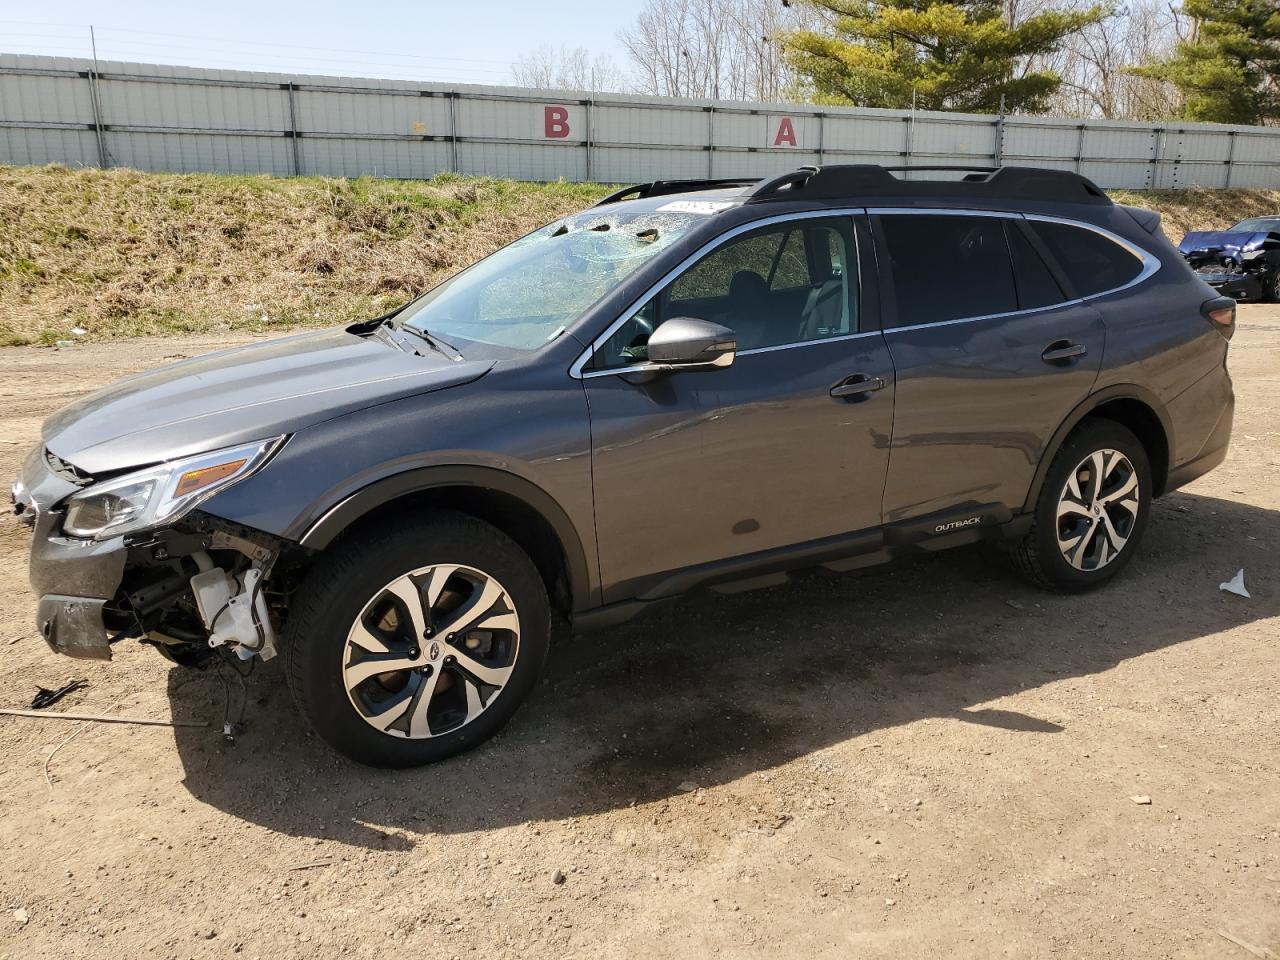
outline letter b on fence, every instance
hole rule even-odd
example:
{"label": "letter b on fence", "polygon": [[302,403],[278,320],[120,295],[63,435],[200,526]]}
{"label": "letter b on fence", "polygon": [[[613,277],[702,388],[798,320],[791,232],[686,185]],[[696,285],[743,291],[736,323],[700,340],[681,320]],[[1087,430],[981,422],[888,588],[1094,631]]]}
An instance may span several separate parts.
{"label": "letter b on fence", "polygon": [[563,106],[545,106],[544,111],[544,137],[552,139],[567,138],[570,133],[568,108]]}

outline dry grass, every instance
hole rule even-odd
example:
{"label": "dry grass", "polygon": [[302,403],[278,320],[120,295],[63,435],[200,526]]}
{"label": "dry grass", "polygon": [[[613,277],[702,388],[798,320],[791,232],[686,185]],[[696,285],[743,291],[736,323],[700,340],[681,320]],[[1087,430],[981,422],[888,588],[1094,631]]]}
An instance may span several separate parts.
{"label": "dry grass", "polygon": [[1176,244],[1185,233],[1198,230],[1224,229],[1239,220],[1247,217],[1280,214],[1280,190],[1212,190],[1193,189],[1178,191],[1135,192],[1131,191],[1109,191],[1115,202],[1156,210],[1162,215],[1162,226],[1167,237]]}
{"label": "dry grass", "polygon": [[147,174],[129,170],[48,168],[0,167],[0,345],[56,341],[80,326],[91,337],[334,324],[377,314],[429,287],[435,281],[555,217],[586,206],[605,192],[606,187],[562,183],[542,184],[447,176],[422,181]]}
{"label": "dry grass", "polygon": [[[146,174],[129,170],[48,168],[0,167],[0,345],[57,341],[80,327],[92,338],[229,329],[251,330],[333,324],[376,315],[541,223],[590,204],[608,189],[602,186],[560,183],[542,184],[450,176],[424,181]],[[1243,216],[1280,211],[1280,191],[1187,191],[1158,193],[1115,193],[1116,200],[1161,211],[1167,235],[1176,240],[1187,230],[1223,226]]]}

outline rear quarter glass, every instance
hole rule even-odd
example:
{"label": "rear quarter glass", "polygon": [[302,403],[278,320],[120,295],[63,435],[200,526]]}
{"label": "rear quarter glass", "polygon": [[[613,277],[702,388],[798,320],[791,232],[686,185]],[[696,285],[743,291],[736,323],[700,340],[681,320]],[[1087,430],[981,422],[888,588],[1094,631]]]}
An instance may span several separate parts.
{"label": "rear quarter glass", "polygon": [[1143,269],[1143,261],[1124,247],[1095,231],[1071,225],[1044,221],[1030,221],[1031,227],[1040,238],[1075,290],[1077,296],[1086,297],[1121,287],[1135,279]]}

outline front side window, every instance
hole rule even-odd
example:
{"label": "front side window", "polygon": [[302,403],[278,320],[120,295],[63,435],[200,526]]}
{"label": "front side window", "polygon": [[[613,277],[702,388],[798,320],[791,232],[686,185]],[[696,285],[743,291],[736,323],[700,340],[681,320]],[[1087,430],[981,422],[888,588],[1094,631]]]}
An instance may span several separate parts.
{"label": "front side window", "polygon": [[889,256],[894,295],[897,306],[896,326],[925,324],[1012,312],[1019,309],[1011,263],[1001,218],[971,215],[882,215],[880,221]]}
{"label": "front side window", "polygon": [[1098,232],[1085,228],[1054,222],[1029,220],[1028,224],[1042,240],[1050,255],[1057,263],[1074,289],[1075,296],[1086,297],[1121,287],[1138,277],[1143,267],[1143,261],[1129,250]]}
{"label": "front side window", "polygon": [[437,336],[458,348],[469,359],[532,350],[556,338],[601,297],[688,232],[700,219],[685,213],[624,213],[594,210],[557,221],[505,247],[428,292],[401,312],[396,321]]}
{"label": "front side window", "polygon": [[734,331],[739,352],[818,340],[856,332],[856,254],[850,221],[840,218],[798,220],[752,232],[727,242],[700,260],[660,291],[615,332],[593,358],[593,369],[610,369],[645,361],[648,337],[662,322],[678,316],[713,321]]}

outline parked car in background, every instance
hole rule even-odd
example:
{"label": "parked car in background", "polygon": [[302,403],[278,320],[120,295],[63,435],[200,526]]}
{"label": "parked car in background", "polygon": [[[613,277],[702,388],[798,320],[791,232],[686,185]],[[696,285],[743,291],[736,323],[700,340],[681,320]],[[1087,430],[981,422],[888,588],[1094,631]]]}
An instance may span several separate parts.
{"label": "parked car in background", "polygon": [[1043,587],[1073,593],[1106,584],[1134,558],[1156,498],[1205,473],[1226,457],[1234,400],[1226,363],[1236,305],[1204,285],[1162,235],[1157,214],[1116,205],[1091,182],[1070,172],[1026,168],[962,169],[950,180],[905,178],[878,166],[808,167],[764,181],[660,181],[626,188],[505,247],[385,318],[219,352],[129,377],[50,417],[13,490],[17,513],[33,527],[31,566],[39,630],[55,652],[108,659],[113,645],[135,638],[184,666],[217,656],[271,657],[281,644],[295,701],[317,731],[336,748],[365,763],[399,767],[441,759],[480,743],[505,723],[536,682],[556,615],[580,630],[607,628],[699,587],[767,586],[802,568],[852,569],[903,555],[988,540],[1005,545],[1021,573]]}
{"label": "parked car in background", "polygon": [[1245,219],[1225,231],[1204,231],[1187,233],[1178,249],[1199,277],[1221,294],[1242,301],[1268,300],[1280,303],[1280,216]]}

